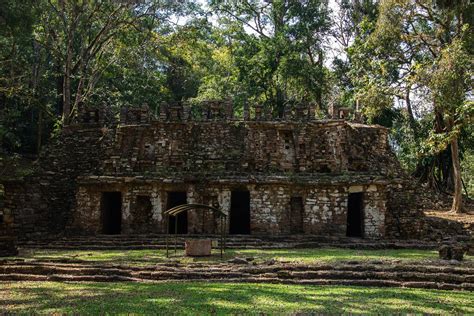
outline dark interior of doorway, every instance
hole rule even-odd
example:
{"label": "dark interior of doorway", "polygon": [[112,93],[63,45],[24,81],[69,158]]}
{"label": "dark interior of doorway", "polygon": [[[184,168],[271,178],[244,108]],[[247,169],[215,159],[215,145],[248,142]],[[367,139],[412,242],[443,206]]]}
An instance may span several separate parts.
{"label": "dark interior of doorway", "polygon": [[[181,213],[176,216],[170,216],[168,226],[169,224],[169,234],[187,234],[188,230],[188,224],[187,211]],[[168,192],[167,199],[167,209],[180,205],[187,203],[187,196],[186,192],[182,191],[177,191],[175,192]],[[177,227],[175,227],[177,219]]]}
{"label": "dark interior of doorway", "polygon": [[231,191],[231,208],[230,213],[229,234],[250,234],[250,191]]}
{"label": "dark interior of doorway", "polygon": [[363,210],[363,193],[361,192],[359,193],[350,193],[348,199],[347,227],[347,237],[363,237],[363,217],[364,219]]}
{"label": "dark interior of doorway", "polygon": [[303,198],[301,197],[291,197],[290,202],[290,233],[293,234],[300,234],[304,232],[303,225],[304,210],[303,203]]}
{"label": "dark interior of doorway", "polygon": [[121,192],[102,192],[101,203],[102,227],[102,234],[121,234],[122,205],[122,201]]}

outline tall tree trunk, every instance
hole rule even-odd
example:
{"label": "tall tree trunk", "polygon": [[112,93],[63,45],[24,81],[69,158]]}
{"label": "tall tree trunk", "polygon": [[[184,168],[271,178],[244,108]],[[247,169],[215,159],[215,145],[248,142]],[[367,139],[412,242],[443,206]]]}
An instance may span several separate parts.
{"label": "tall tree trunk", "polygon": [[40,108],[39,110],[37,128],[37,138],[36,149],[37,157],[39,157],[41,151],[42,143],[42,137],[43,119],[43,110]]}
{"label": "tall tree trunk", "polygon": [[284,116],[285,106],[285,100],[284,93],[281,87],[277,84],[276,91],[276,103],[277,113],[276,113],[278,118],[282,118]]}
{"label": "tall tree trunk", "polygon": [[72,48],[68,45],[67,53],[66,57],[66,61],[63,80],[63,121],[64,125],[68,125],[71,108],[71,70],[72,58],[71,54]]}
{"label": "tall tree trunk", "polygon": [[[278,70],[280,63],[281,65],[281,60],[284,55],[284,47],[282,47],[281,41],[285,34],[283,33],[285,25],[284,18],[287,8],[285,2],[273,2],[272,5],[272,12],[274,27],[274,36],[273,40],[277,43],[277,50],[275,56],[275,63],[273,71],[274,75]],[[281,86],[281,82],[284,80],[278,80],[275,82],[276,90],[275,94],[276,110],[276,117],[282,118],[284,114],[285,102],[286,101],[285,94]],[[281,76],[281,74],[277,74],[277,78]]]}
{"label": "tall tree trunk", "polygon": [[416,121],[414,116],[412,107],[411,102],[410,94],[411,90],[411,86],[407,87],[405,95],[405,101],[408,114],[409,118],[409,123],[412,130],[414,134],[415,139],[417,140],[418,137]]}
{"label": "tall tree trunk", "polygon": [[463,208],[462,201],[462,186],[461,171],[459,155],[458,141],[457,137],[452,139],[450,143],[451,145],[451,154],[453,166],[454,188],[454,193],[452,206],[451,211],[455,213],[462,213]]}
{"label": "tall tree trunk", "polygon": [[[68,10],[66,6],[66,1],[60,0],[59,5],[61,9],[61,15],[63,19],[65,27],[66,35],[66,47],[65,62],[62,74],[63,74],[62,98],[63,104],[62,120],[64,125],[68,125],[71,109],[71,83],[72,61],[73,45],[74,33],[75,31],[74,26],[77,21],[76,19],[76,15],[74,14],[68,19],[66,14]],[[73,7],[77,8],[76,6]]]}
{"label": "tall tree trunk", "polygon": [[[316,101],[321,109],[323,108],[322,94],[323,94],[322,82],[324,82],[324,77],[322,77],[318,88],[316,92]],[[321,75],[324,76],[324,72],[323,68],[324,68],[323,62],[323,58],[324,58],[322,49],[319,49],[318,54],[318,62],[317,62],[319,69]]]}

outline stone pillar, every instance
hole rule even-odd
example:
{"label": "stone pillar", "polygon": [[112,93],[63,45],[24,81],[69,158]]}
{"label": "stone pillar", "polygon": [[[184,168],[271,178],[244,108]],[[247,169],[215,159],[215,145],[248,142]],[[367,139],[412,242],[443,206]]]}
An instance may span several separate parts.
{"label": "stone pillar", "polygon": [[191,116],[191,106],[190,104],[186,102],[187,103],[183,103],[183,112],[182,119],[183,121],[187,121],[192,119]]}
{"label": "stone pillar", "polygon": [[262,110],[263,110],[261,105],[257,104],[256,104],[254,108],[255,110],[255,120],[262,120]]}
{"label": "stone pillar", "polygon": [[303,104],[299,103],[296,104],[296,110],[295,108],[296,114],[296,120],[299,121],[304,121],[306,117],[305,114],[305,108]]}
{"label": "stone pillar", "polygon": [[247,101],[246,100],[243,106],[243,120],[247,121],[250,120],[250,112],[249,105]]}
{"label": "stone pillar", "polygon": [[369,238],[382,238],[385,233],[385,224],[386,202],[386,193],[380,190],[381,188],[374,185],[368,186],[364,195],[364,237]]}
{"label": "stone pillar", "polygon": [[101,193],[98,189],[94,187],[89,189],[89,188],[80,185],[76,193],[76,202],[75,206],[72,211],[73,217],[73,228],[84,232],[93,233],[101,233],[102,228],[101,223]]}
{"label": "stone pillar", "polygon": [[225,213],[229,216],[230,212],[231,195],[231,191],[227,189],[224,189],[218,193],[218,200],[219,208]]}
{"label": "stone pillar", "polygon": [[130,230],[130,226],[132,218],[131,215],[131,200],[136,197],[130,191],[126,190],[124,193],[122,190],[122,216],[121,229],[122,233],[127,232]]}
{"label": "stone pillar", "polygon": [[314,121],[316,118],[316,108],[317,108],[315,103],[309,103],[308,108],[308,115],[307,117],[309,121]]}
{"label": "stone pillar", "polygon": [[224,101],[225,113],[226,119],[231,120],[232,120],[234,115],[233,108],[233,103],[231,99]]}
{"label": "stone pillar", "polygon": [[156,225],[156,230],[160,233],[165,233],[162,226],[165,224],[162,224],[163,220],[163,212],[164,208],[162,202],[162,197],[158,189],[159,188],[154,187],[152,192],[150,200],[152,205],[152,220],[155,227]]}
{"label": "stone pillar", "polygon": [[231,197],[231,191],[228,189],[222,189],[218,194],[217,198],[220,210],[222,210],[228,216],[224,219],[226,220],[226,224],[227,234],[229,231],[230,217]]}
{"label": "stone pillar", "polygon": [[289,198],[285,193],[285,191],[282,187],[274,188],[267,186],[252,186],[249,188],[250,194],[250,218],[251,234],[259,234],[263,233],[272,234],[278,234],[280,229],[279,224],[279,219],[284,210],[287,205]]}
{"label": "stone pillar", "polygon": [[167,107],[168,107],[166,103],[162,102],[160,105],[159,112],[159,120],[162,121],[166,121],[167,119]]}

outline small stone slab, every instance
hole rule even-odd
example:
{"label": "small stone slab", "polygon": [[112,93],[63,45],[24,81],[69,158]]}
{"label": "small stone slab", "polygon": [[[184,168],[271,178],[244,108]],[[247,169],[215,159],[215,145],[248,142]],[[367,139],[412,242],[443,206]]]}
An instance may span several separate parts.
{"label": "small stone slab", "polygon": [[195,257],[204,256],[210,256],[211,254],[212,244],[212,240],[210,239],[190,239],[185,241],[185,252],[186,256],[191,256]]}
{"label": "small stone slab", "polygon": [[441,259],[446,260],[451,260],[462,261],[463,259],[464,253],[465,251],[461,245],[450,245],[444,244],[446,245],[442,245],[439,249],[439,255]]}

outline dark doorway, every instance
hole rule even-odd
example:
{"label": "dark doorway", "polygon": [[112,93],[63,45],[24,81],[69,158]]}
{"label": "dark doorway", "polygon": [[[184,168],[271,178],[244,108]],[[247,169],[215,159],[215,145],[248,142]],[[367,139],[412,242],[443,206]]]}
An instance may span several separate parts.
{"label": "dark doorway", "polygon": [[304,215],[303,198],[301,197],[291,197],[290,202],[290,233],[293,234],[299,234],[304,232],[303,227],[303,219]]}
{"label": "dark doorway", "polygon": [[102,233],[107,234],[121,234],[122,206],[122,199],[121,192],[103,192],[101,199],[102,228]]}
{"label": "dark doorway", "polygon": [[[187,234],[188,230],[188,225],[187,210],[177,215],[176,217],[172,216],[169,217],[169,234]],[[187,196],[186,192],[168,192],[167,199],[167,210],[173,207],[187,203]],[[177,219],[177,227],[175,226]]]}
{"label": "dark doorway", "polygon": [[231,206],[230,215],[229,234],[250,234],[250,191],[231,191]]}
{"label": "dark doorway", "polygon": [[363,237],[363,217],[364,219],[363,210],[363,193],[350,193],[348,199],[347,227],[347,237]]}

